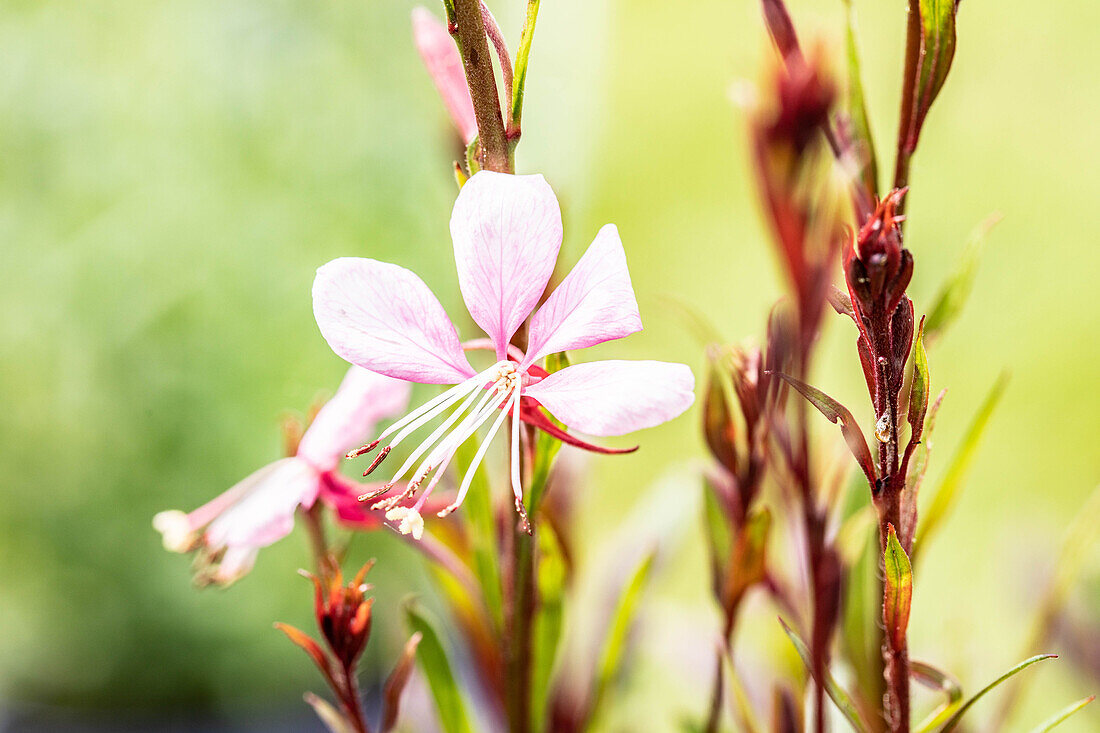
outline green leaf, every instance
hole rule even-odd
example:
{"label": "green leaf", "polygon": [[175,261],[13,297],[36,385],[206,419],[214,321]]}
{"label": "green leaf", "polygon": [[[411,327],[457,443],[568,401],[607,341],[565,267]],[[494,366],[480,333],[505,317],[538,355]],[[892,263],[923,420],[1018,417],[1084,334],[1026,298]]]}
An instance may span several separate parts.
{"label": "green leaf", "polygon": [[445,650],[433,619],[413,601],[405,606],[406,620],[412,632],[421,634],[421,639],[416,651],[416,658],[429,683],[440,723],[445,733],[472,733],[463,698],[457,685]]}
{"label": "green leaf", "polygon": [[887,633],[891,634],[894,649],[902,649],[905,645],[905,639],[911,607],[913,584],[912,565],[898,538],[894,526],[888,524],[888,534],[884,556],[884,622]]}
{"label": "green leaf", "polygon": [[975,456],[982,436],[999,401],[1007,385],[1008,379],[1007,373],[1002,373],[992,387],[978,410],[934,495],[922,521],[919,525],[912,551],[914,559],[935,531],[937,531],[955,503],[964,479]]}
{"label": "green leaf", "polygon": [[958,681],[946,673],[926,663],[913,660],[910,664],[910,673],[913,678],[927,687],[944,693],[947,698],[942,706],[932,711],[927,718],[915,727],[916,733],[930,733],[950,717],[962,703],[963,693]]}
{"label": "green leaf", "polygon": [[907,420],[911,428],[910,443],[915,447],[920,441],[929,403],[930,381],[927,355],[924,343],[924,337],[925,319],[922,317],[915,340],[912,383],[907,414]]}
{"label": "green leaf", "polygon": [[1033,664],[1047,659],[1056,658],[1058,655],[1046,654],[1032,657],[1022,662],[1005,673],[971,697],[954,713],[941,730],[940,733],[947,733],[956,727],[964,714],[980,699],[987,693],[1000,684]]}
{"label": "green leaf", "polygon": [[777,371],[778,376],[797,390],[832,423],[840,425],[842,433],[849,447],[872,487],[875,487],[875,473],[872,456],[863,435],[850,411],[838,402],[819,390],[793,377]]}
{"label": "green leaf", "polygon": [[[511,118],[510,131],[520,130],[529,55],[539,8],[540,0],[528,0],[525,21],[520,40],[515,61],[513,81]],[[515,136],[512,140],[519,140]]]}
{"label": "green leaf", "polygon": [[978,225],[970,235],[963,252],[950,275],[941,287],[926,320],[925,338],[929,343],[942,335],[951,324],[957,319],[971,292],[976,275],[982,249],[990,231],[1001,219],[1000,214],[994,214]]}
{"label": "green leaf", "polygon": [[957,0],[920,0],[919,7],[921,26],[921,57],[918,81],[918,119],[914,142],[925,117],[929,109],[942,88],[947,76],[954,56],[956,41],[956,32],[955,23]]}
{"label": "green leaf", "polygon": [[1067,706],[1053,715],[1034,729],[1032,733],[1045,733],[1053,729],[1063,722],[1068,718],[1092,702],[1096,696],[1094,695],[1082,699]]}
{"label": "green leaf", "polygon": [[[836,681],[829,670],[825,668],[824,673],[825,677],[824,684],[826,693],[849,722],[857,733],[864,733],[872,729],[863,720],[854,702],[848,694]],[[812,671],[812,662],[809,650],[801,639],[780,617],[779,622],[808,670]]]}
{"label": "green leaf", "polygon": [[543,522],[538,531],[539,551],[537,557],[538,564],[536,580],[538,588],[539,603],[533,629],[533,654],[531,692],[532,730],[537,731],[546,730],[546,713],[551,687],[550,683],[555,667],[563,624],[565,587],[567,576],[567,564],[560,544],[549,522]]}
{"label": "green leaf", "polygon": [[588,714],[589,726],[597,719],[609,685],[619,668],[624,652],[628,634],[633,623],[639,601],[655,560],[656,550],[647,553],[631,574],[624,586],[610,620],[603,648],[596,667],[595,684],[591,707]]}
{"label": "green leaf", "polygon": [[847,34],[846,38],[848,73],[847,108],[852,124],[851,134],[856,147],[860,178],[871,196],[877,196],[878,177],[877,160],[866,104],[861,71],[861,63],[858,49],[855,11],[851,0],[844,0],[847,7]]}

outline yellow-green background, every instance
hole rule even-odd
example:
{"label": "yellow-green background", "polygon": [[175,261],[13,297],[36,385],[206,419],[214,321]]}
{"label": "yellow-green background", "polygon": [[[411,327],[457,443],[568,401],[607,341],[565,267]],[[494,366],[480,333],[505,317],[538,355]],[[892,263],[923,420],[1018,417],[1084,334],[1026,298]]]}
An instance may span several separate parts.
{"label": "yellow-green background", "polygon": [[[12,1],[0,8],[0,708],[45,705],[114,714],[267,715],[299,707],[299,693],[319,683],[305,659],[270,628],[273,619],[308,624],[307,587],[292,571],[309,560],[298,534],[263,553],[254,574],[227,592],[191,590],[185,559],[162,552],[149,520],[158,509],[193,507],[279,454],[278,417],[335,386],[344,368],[317,333],[308,296],[314,268],[337,255],[367,255],[419,271],[456,317],[461,313],[446,225],[454,190],[452,132],[411,43],[406,0],[52,2]],[[1100,12],[1093,2],[1026,3],[968,0],[962,4],[955,69],[927,124],[913,172],[908,245],[918,263],[911,291],[919,311],[927,306],[975,223],[1000,210],[965,316],[931,354],[934,386],[951,388],[937,427],[936,479],[988,385],[1006,367],[1013,376],[956,512],[917,572],[912,654],[952,669],[971,691],[1013,663],[1063,528],[1100,475],[1097,276],[1098,60],[1094,42]],[[601,223],[616,222],[623,236],[647,331],[599,351],[616,357],[675,359],[702,367],[701,347],[666,297],[702,310],[730,341],[756,337],[781,287],[751,184],[743,113],[728,101],[733,82],[758,78],[771,57],[755,1],[649,1],[546,0],[543,5],[531,64],[519,170],[545,173],[564,204],[563,264],[575,262]],[[701,687],[667,664],[680,617],[709,622],[702,551],[689,542],[660,575],[635,677],[611,722],[671,727],[678,714],[702,709]],[[588,559],[636,498],[659,480],[669,480],[666,502],[697,502],[700,445],[696,412],[639,436],[636,456],[600,458],[582,491],[582,525]],[[858,2],[872,123],[883,152],[890,150],[901,61],[903,2]],[[379,632],[370,657],[393,659],[400,597],[425,587],[416,556],[387,536],[359,541],[357,555],[378,555]],[[835,318],[824,339],[816,382],[869,419],[849,325]],[[1033,671],[1020,726],[1100,686],[1064,659]],[[841,2],[792,2],[804,42],[835,49],[841,37]],[[492,3],[514,45],[522,19],[519,0]],[[763,620],[741,639],[764,659],[776,645]],[[1074,602],[1097,613],[1096,553],[1090,583]],[[1100,712],[1065,725],[1065,731],[1100,728]]]}

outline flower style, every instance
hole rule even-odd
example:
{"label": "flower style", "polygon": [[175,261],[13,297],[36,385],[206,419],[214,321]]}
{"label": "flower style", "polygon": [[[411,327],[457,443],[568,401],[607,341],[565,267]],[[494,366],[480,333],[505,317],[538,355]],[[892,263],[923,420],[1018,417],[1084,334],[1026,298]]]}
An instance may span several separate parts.
{"label": "flower style", "polygon": [[461,57],[447,27],[425,8],[417,6],[412,12],[412,19],[414,42],[419,54],[443,101],[464,143],[468,146],[478,134],[473,104],[468,88]]}
{"label": "flower style", "polygon": [[[539,427],[554,426],[539,410],[543,407],[568,427],[596,436],[618,435],[660,424],[684,412],[693,402],[694,377],[686,365],[650,361],[602,361],[573,365],[548,375],[536,362],[549,354],[590,346],[636,333],[642,326],[621,243],[615,225],[604,225],[578,264],[530,319],[525,353],[510,341],[535,308],[553,272],[562,239],[561,213],[556,197],[541,175],[517,176],[481,170],[464,185],[456,201],[450,224],[460,289],[473,320],[486,332],[497,362],[478,373],[469,363],[455,328],[436,297],[417,275],[400,266],[362,258],[339,258],[319,268],[313,287],[314,311],[321,333],[336,353],[352,363],[395,378],[418,383],[456,385],[393,424],[373,442],[348,456],[366,454],[389,438],[366,473],[373,471],[393,448],[431,420],[455,409],[409,456],[383,488],[391,488],[415,466],[404,492],[375,503],[407,533],[423,527],[420,511],[460,446],[491,419],[490,429],[461,482],[455,500],[438,514],[445,517],[462,503],[488,447],[510,413]],[[519,459],[519,419],[512,419],[511,480],[517,510],[525,521]],[[427,479],[423,494],[411,508],[397,504],[417,492]],[[477,348],[485,339],[466,343],[466,348]]]}
{"label": "flower style", "polygon": [[345,452],[372,432],[377,420],[397,415],[408,406],[409,384],[353,366],[344,378],[335,396],[321,409],[299,443],[296,454],[263,467],[205,505],[188,514],[175,510],[158,513],[152,523],[162,535],[165,549],[181,553],[199,550],[197,582],[229,585],[250,571],[260,549],[290,534],[298,507],[309,509],[318,498],[333,508],[344,523],[359,527],[380,526],[380,518],[370,514],[355,499],[363,487],[339,475],[336,470]]}

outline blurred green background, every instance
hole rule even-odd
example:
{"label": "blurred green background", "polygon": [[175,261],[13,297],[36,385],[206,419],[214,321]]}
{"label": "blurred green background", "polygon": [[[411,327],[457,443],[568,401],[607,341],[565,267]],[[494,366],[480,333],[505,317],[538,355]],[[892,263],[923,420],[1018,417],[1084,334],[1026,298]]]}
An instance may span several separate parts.
{"label": "blurred green background", "polygon": [[[336,386],[344,368],[316,332],[308,293],[315,267],[338,255],[369,255],[419,271],[455,317],[461,312],[447,233],[455,140],[409,37],[410,2],[270,0],[46,3],[10,0],[0,7],[0,466],[0,710],[67,709],[76,717],[238,716],[261,720],[284,708],[301,713],[300,692],[320,685],[307,661],[269,626],[274,620],[309,623],[308,589],[292,570],[309,562],[304,539],[297,534],[263,553],[254,573],[230,591],[193,591],[186,559],[163,552],[149,521],[158,509],[194,507],[279,454],[278,417]],[[961,9],[955,68],[925,130],[912,175],[909,244],[918,265],[911,289],[918,311],[927,307],[973,226],[993,211],[1001,212],[965,315],[931,355],[934,388],[951,387],[937,427],[934,482],[988,386],[1007,367],[1013,376],[958,507],[918,571],[911,645],[914,655],[952,669],[971,691],[1014,663],[1063,529],[1099,477],[1100,396],[1093,386],[1100,350],[1096,197],[1100,150],[1094,143],[1100,96],[1094,37],[1100,10],[1088,0],[1043,4],[968,0]],[[781,287],[751,184],[743,113],[728,102],[731,83],[758,78],[771,56],[755,1],[559,0],[543,3],[531,64],[519,169],[547,174],[565,209],[564,264],[574,262],[602,223],[617,223],[625,244],[647,331],[599,353],[703,363],[701,346],[666,298],[670,295],[705,313],[730,341],[756,337]],[[699,680],[682,672],[699,653],[673,648],[685,619],[713,625],[701,549],[688,541],[650,600],[638,671],[609,727],[627,730],[702,709]],[[596,560],[609,525],[660,479],[665,502],[696,503],[701,452],[696,412],[640,436],[639,454],[598,459],[580,506],[587,554]],[[905,4],[857,2],[873,125],[883,152],[892,148]],[[377,555],[378,631],[370,658],[393,659],[400,598],[426,587],[417,557],[389,536],[358,540],[355,556]],[[836,318],[825,336],[816,382],[869,420],[849,326]],[[1033,724],[1057,707],[1100,688],[1071,658],[1034,671],[1019,721]],[[791,2],[805,43],[842,39],[841,2]],[[1098,613],[1100,560],[1093,551],[1075,607]],[[522,22],[520,0],[497,0],[492,6],[514,45]],[[1065,731],[1100,729],[1100,711],[1066,724]],[[759,628],[773,634],[771,611],[761,607]]]}

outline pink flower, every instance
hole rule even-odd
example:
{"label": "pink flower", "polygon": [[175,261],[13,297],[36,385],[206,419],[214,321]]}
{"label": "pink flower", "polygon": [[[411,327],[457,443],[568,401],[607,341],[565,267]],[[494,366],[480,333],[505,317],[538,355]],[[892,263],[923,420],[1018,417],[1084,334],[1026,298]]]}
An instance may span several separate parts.
{"label": "pink flower", "polygon": [[[539,404],[572,429],[599,436],[618,435],[659,424],[682,413],[693,403],[694,378],[686,365],[650,361],[600,361],[570,366],[549,375],[535,363],[550,354],[589,346],[635,333],[643,328],[616,227],[603,226],[579,263],[530,319],[526,353],[509,344],[513,336],[535,308],[551,276],[562,240],[561,212],[553,191],[541,176],[519,176],[480,171],[464,185],[455,204],[450,225],[461,292],[472,317],[488,336],[497,361],[479,373],[470,366],[455,328],[435,296],[417,275],[399,266],[362,258],[340,258],[320,267],[313,287],[314,313],[322,334],[336,353],[353,363],[395,378],[419,383],[456,385],[392,425],[355,455],[368,452],[392,435],[368,472],[374,469],[394,447],[435,418],[455,409],[409,456],[385,487],[391,487],[413,470],[405,492],[375,505],[389,510],[387,516],[411,527],[423,524],[418,514],[461,444],[489,421],[492,425],[461,482],[456,499],[439,514],[444,516],[461,505],[484,454],[510,412],[539,426]],[[519,420],[512,420],[511,478],[518,511],[523,512],[519,459]],[[435,472],[414,507],[398,507],[397,503],[415,492]]]}
{"label": "pink flower", "polygon": [[473,105],[469,92],[461,58],[447,27],[428,10],[422,7],[415,7],[412,12],[414,43],[449,113],[465,144],[469,145],[478,134]]}
{"label": "pink flower", "polygon": [[376,421],[396,415],[407,408],[410,385],[354,366],[348,372],[335,396],[322,408],[299,443],[296,454],[263,467],[205,505],[187,514],[176,510],[157,513],[152,522],[162,536],[165,548],[176,553],[200,550],[197,581],[228,585],[251,570],[259,550],[286,536],[292,529],[297,508],[310,508],[319,497],[334,509],[343,522],[356,526],[379,526],[382,520],[360,508],[356,513],[348,503],[358,504],[355,498],[364,487],[339,475],[336,470],[345,452],[372,432]]}

